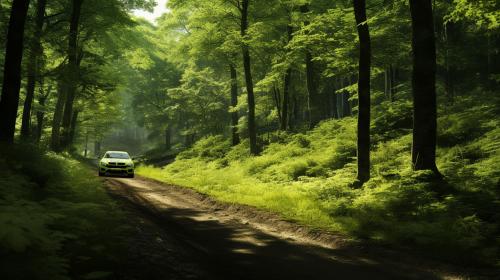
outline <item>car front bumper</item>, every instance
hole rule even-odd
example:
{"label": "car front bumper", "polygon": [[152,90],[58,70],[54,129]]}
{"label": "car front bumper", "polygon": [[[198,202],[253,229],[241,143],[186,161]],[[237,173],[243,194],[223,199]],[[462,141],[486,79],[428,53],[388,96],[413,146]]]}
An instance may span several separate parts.
{"label": "car front bumper", "polygon": [[99,171],[100,169],[100,173],[114,175],[130,175],[134,174],[134,168],[132,167],[110,167],[100,166]]}

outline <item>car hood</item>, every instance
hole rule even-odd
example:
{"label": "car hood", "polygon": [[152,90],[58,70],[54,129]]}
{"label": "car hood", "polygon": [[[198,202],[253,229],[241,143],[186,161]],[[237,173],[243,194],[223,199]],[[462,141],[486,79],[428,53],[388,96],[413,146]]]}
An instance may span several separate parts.
{"label": "car hood", "polygon": [[110,162],[123,163],[133,163],[131,159],[124,159],[108,158],[103,158],[105,159],[101,159],[102,164],[103,163],[107,163],[106,164]]}

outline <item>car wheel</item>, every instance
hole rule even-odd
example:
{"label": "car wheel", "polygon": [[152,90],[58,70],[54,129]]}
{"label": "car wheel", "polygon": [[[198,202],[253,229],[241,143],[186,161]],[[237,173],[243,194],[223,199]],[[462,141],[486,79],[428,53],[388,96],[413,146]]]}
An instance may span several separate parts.
{"label": "car wheel", "polygon": [[104,173],[100,172],[98,172],[99,176],[101,177],[105,175]]}
{"label": "car wheel", "polygon": [[132,173],[133,174],[128,174],[128,176],[126,177],[130,178],[134,178],[134,174]]}

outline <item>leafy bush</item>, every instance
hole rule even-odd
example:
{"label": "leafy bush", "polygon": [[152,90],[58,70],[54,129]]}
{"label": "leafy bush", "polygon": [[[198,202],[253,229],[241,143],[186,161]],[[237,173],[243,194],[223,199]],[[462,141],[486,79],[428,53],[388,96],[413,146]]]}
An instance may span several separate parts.
{"label": "leafy bush", "polygon": [[83,276],[96,270],[109,270],[116,265],[116,257],[125,248],[121,242],[126,229],[122,226],[124,219],[123,215],[102,189],[100,181],[76,161],[66,157],[44,152],[30,146],[0,147],[0,269],[3,279],[69,279],[75,276]]}
{"label": "leafy bush", "polygon": [[215,136],[209,136],[202,139],[195,143],[192,148],[182,152],[178,155],[178,159],[184,159],[195,158],[197,157],[201,159],[208,160],[214,160],[222,158],[229,151],[230,147],[228,140],[221,135]]}

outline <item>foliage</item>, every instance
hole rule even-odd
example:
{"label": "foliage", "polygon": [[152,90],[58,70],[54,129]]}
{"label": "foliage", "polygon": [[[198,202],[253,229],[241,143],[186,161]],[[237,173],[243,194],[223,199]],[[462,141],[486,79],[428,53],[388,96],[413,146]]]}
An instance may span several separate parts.
{"label": "foliage", "polygon": [[[437,182],[426,172],[412,172],[410,166],[411,135],[404,121],[387,126],[387,121],[374,120],[372,126],[379,140],[372,150],[372,179],[360,189],[352,188],[355,178],[355,119],[350,118],[326,121],[310,132],[294,134],[276,134],[260,156],[250,157],[244,153],[247,142],[230,148],[222,136],[205,138],[178,156],[175,162],[161,169],[145,166],[138,167],[137,173],[168,182],[194,188],[224,201],[247,204],[271,210],[285,217],[313,227],[346,233],[357,238],[381,243],[409,246],[420,249],[428,254],[460,262],[470,262],[496,264],[499,257],[498,242],[500,211],[500,174],[497,167],[500,160],[500,133],[497,120],[492,120],[461,138],[464,120],[473,123],[496,114],[494,107],[484,108],[481,103],[464,100],[456,104],[469,103],[469,110],[459,111],[460,104],[448,109],[457,112],[440,117],[441,138],[454,137],[453,146],[447,141],[440,141],[438,165],[447,179]],[[406,110],[394,109],[407,104],[392,104],[391,119],[400,120],[405,118]],[[386,110],[388,105],[382,104],[377,110]],[[388,131],[400,131],[386,137]]]}
{"label": "foliage", "polygon": [[46,153],[30,146],[16,146],[14,147],[2,147],[0,161],[0,270],[4,279],[66,279],[83,276],[99,271],[112,271],[119,264],[117,256],[125,250],[123,237],[127,230],[123,225],[124,215],[110,199],[101,187],[101,183],[80,163],[65,156]]}

